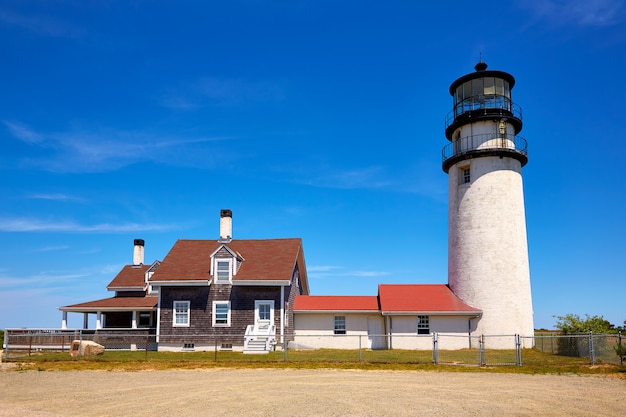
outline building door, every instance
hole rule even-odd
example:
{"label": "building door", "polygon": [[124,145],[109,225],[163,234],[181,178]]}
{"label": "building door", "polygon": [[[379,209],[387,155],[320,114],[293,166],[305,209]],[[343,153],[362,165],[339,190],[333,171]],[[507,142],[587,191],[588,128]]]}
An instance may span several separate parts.
{"label": "building door", "polygon": [[270,326],[274,324],[274,300],[255,300],[255,329],[258,331],[264,330],[268,330]]}
{"label": "building door", "polygon": [[371,349],[385,349],[385,338],[383,328],[383,324],[382,317],[367,317],[367,325],[368,337]]}

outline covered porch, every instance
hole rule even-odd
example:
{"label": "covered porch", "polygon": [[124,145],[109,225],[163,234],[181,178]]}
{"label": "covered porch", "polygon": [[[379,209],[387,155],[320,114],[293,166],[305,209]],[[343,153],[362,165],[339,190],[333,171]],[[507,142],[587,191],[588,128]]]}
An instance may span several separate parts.
{"label": "covered porch", "polygon": [[61,307],[58,308],[62,313],[62,318],[61,329],[68,329],[68,313],[74,313],[83,314],[83,329],[89,329],[89,315],[95,315],[95,330],[110,329],[137,329],[156,328],[158,297],[154,296],[118,296],[109,298]]}

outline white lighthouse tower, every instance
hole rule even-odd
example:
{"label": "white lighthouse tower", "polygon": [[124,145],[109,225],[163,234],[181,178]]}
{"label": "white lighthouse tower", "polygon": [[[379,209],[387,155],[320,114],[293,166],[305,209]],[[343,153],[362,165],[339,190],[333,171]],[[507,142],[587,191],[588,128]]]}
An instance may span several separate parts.
{"label": "white lighthouse tower", "polygon": [[[468,304],[484,311],[481,318],[471,321],[470,330],[473,335],[510,335],[533,336],[534,332],[522,176],[522,168],[528,161],[526,140],[516,135],[522,130],[522,109],[512,101],[511,91],[515,83],[514,77],[506,72],[487,70],[487,65],[481,60],[475,67],[476,71],[461,77],[451,84],[450,93],[453,97],[453,108],[446,118],[445,135],[450,142],[442,151],[443,160],[442,167],[449,177],[448,248],[448,283],[453,292]],[[485,339],[487,348],[512,348],[510,337],[489,337]],[[531,338],[524,345],[532,344]]]}

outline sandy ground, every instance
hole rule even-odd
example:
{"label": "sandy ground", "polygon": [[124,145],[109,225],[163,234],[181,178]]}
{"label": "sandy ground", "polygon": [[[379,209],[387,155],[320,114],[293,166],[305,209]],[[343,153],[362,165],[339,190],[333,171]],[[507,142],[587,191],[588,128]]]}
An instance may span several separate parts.
{"label": "sandy ground", "polygon": [[402,371],[298,370],[256,369],[252,370],[212,369],[206,370],[149,371],[131,372],[85,371],[74,372],[0,371],[0,416],[174,416],[442,416],[611,416],[626,415],[626,381],[608,377],[564,375],[559,376],[507,374]]}

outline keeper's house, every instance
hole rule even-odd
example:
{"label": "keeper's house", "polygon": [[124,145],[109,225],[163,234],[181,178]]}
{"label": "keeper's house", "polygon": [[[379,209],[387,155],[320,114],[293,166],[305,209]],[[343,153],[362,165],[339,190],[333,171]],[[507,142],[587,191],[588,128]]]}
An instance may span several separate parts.
{"label": "keeper's house", "polygon": [[[377,296],[309,296],[309,287],[301,239],[232,240],[232,211],[220,210],[220,238],[216,240],[178,240],[163,260],[144,265],[144,240],[134,240],[134,264],[125,266],[106,288],[116,294],[109,298],[62,307],[63,317],[62,327],[67,329],[67,313],[84,313],[84,328],[88,326],[88,314],[96,314],[96,330],[102,333],[124,331],[155,334],[158,350],[201,350],[226,349],[241,350],[247,353],[264,353],[284,346],[284,342],[295,348],[336,348],[355,349],[361,347],[376,349],[396,348],[409,349],[431,349],[433,332],[468,335],[475,326],[482,312],[464,303],[445,285],[379,285]],[[467,338],[459,338],[459,348],[468,347]]]}

